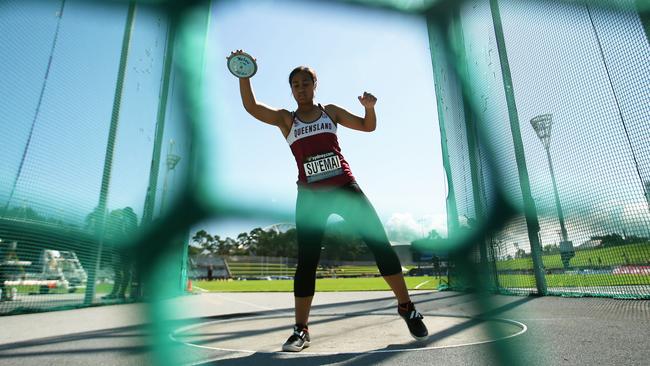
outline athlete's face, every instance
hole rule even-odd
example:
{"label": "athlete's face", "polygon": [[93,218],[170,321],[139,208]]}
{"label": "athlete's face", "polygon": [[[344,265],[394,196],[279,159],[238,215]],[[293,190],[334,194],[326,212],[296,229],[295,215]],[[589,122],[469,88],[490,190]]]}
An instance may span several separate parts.
{"label": "athlete's face", "polygon": [[293,96],[297,103],[312,103],[314,96],[315,85],[309,73],[300,71],[293,78],[291,83],[291,87]]}

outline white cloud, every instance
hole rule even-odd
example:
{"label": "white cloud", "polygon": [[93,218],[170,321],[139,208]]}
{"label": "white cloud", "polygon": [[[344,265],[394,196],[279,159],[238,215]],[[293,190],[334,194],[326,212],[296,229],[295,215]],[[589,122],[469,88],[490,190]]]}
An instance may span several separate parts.
{"label": "white cloud", "polygon": [[385,225],[388,236],[391,241],[404,242],[409,242],[427,235],[431,230],[435,230],[443,237],[447,236],[446,215],[433,215],[431,214],[415,217],[410,213],[393,213]]}

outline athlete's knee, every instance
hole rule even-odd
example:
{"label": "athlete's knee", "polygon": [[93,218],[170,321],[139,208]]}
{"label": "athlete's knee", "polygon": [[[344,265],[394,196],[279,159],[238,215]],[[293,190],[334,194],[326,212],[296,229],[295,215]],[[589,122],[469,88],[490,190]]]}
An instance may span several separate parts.
{"label": "athlete's knee", "polygon": [[301,259],[299,258],[296,268],[296,273],[300,273],[301,274],[305,273],[309,274],[311,273],[315,273],[318,265],[318,258],[314,259],[315,258],[305,258]]}
{"label": "athlete's knee", "polygon": [[393,247],[382,247],[372,251],[376,261],[379,270],[381,275],[384,276],[395,275],[393,274],[401,273],[401,263],[398,256],[392,248]]}
{"label": "athlete's knee", "polygon": [[315,286],[307,288],[303,287],[294,287],[294,296],[297,297],[309,297],[314,296],[315,292]]}
{"label": "athlete's knee", "polygon": [[315,291],[315,271],[312,273],[299,273],[297,270],[294,280],[294,295],[297,297],[304,297],[313,296]]}

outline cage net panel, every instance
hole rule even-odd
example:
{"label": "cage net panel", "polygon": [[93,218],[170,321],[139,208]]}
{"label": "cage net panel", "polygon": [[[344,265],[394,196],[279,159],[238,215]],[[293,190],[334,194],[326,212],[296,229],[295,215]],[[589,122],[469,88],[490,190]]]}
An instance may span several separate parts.
{"label": "cage net panel", "polygon": [[[184,292],[187,271],[199,271],[195,263],[188,269],[187,246],[190,226],[212,215],[263,216],[260,208],[223,199],[199,172],[210,155],[202,80],[208,11],[182,5],[164,9],[143,3],[107,1],[7,1],[0,2],[0,62],[4,77],[0,92],[2,158],[0,162],[0,315],[125,302],[144,297],[158,300]],[[452,289],[480,288],[518,294],[538,293],[569,296],[650,297],[650,143],[648,88],[650,76],[647,13],[641,17],[635,7],[642,2],[505,1],[421,2],[410,8],[405,1],[360,2],[422,14],[428,21],[432,60],[449,185],[449,239],[434,242],[434,253],[449,252],[449,284]],[[152,302],[148,308],[156,363],[179,364],[183,355],[168,336],[173,330],[174,310],[168,301]],[[243,276],[285,276],[296,267],[293,259],[261,257],[222,261],[224,271],[237,271]],[[504,341],[491,344],[504,365],[516,354]],[[337,263],[348,270],[370,274],[367,267]],[[491,308],[479,298],[480,312]],[[320,273],[332,272],[330,267],[320,266]]]}
{"label": "cage net panel", "polygon": [[[490,234],[487,243],[497,276],[497,285],[502,292],[537,293],[530,238],[538,238],[545,284],[549,294],[584,296],[650,297],[650,212],[648,196],[648,166],[650,162],[648,117],[650,113],[647,90],[650,73],[646,60],[650,50],[642,22],[631,1],[627,10],[560,2],[467,1],[461,10],[466,58],[458,61],[458,68],[468,67],[466,98],[473,106],[479,130],[479,178],[475,192],[470,188],[457,189],[454,194],[460,208],[476,191],[487,212],[494,208],[492,200],[498,188],[523,213],[510,218],[503,228]],[[449,147],[449,158],[454,181],[469,180],[467,159],[474,156]],[[517,165],[515,133],[510,125],[514,114],[518,119],[527,183]],[[535,212],[526,211],[521,184],[529,184]],[[495,20],[502,26],[505,47],[499,47],[495,37]],[[539,232],[531,231],[525,223],[531,217],[539,222]],[[500,9],[500,17],[494,18],[494,4]],[[512,103],[508,104],[505,93],[512,93]],[[450,98],[457,94],[447,91],[445,95]],[[511,75],[503,72],[506,65]]]}
{"label": "cage net panel", "polygon": [[[487,285],[505,293],[536,293],[541,288],[551,294],[632,297],[650,297],[650,157],[647,86],[649,81],[647,19],[639,16],[633,1],[580,3],[555,1],[535,2],[482,0],[462,2],[460,8],[431,20],[443,20],[448,29],[429,26],[440,122],[445,131],[450,189],[450,242],[460,242],[480,231],[504,198],[517,212],[503,218],[498,230],[482,231],[472,244],[460,250],[468,261],[491,273]],[[187,180],[194,163],[190,152],[205,160],[206,141],[201,140],[201,89],[195,86],[204,65],[194,52],[205,47],[193,33],[205,32],[205,23],[196,23],[179,42],[166,12],[154,6],[130,2],[38,1],[4,1],[0,6],[0,61],[5,78],[0,86],[0,107],[3,111],[0,189],[0,315],[125,301],[142,296],[155,269],[137,263],[158,244],[167,250],[159,276],[182,291],[187,269],[187,242],[190,212],[218,211],[219,202],[197,203],[220,195],[204,194],[209,187],[195,190]],[[381,5],[419,13],[436,2],[415,9],[385,0]],[[463,288],[474,285],[452,270],[450,283]],[[191,196],[182,212],[172,210],[186,194]],[[541,261],[532,260],[537,243]],[[173,222],[176,217],[179,226],[155,227]],[[513,115],[519,130],[513,131]],[[272,274],[265,266],[260,274]]]}
{"label": "cage net panel", "polygon": [[[3,50],[0,60],[4,77],[0,90],[0,107],[2,111],[2,158],[0,162],[0,281],[1,291],[0,314],[5,314],[128,301],[142,294],[133,249],[130,245],[150,222],[156,220],[177,195],[188,166],[189,138],[180,124],[178,108],[172,96],[176,87],[165,63],[168,52],[169,24],[166,14],[151,6],[138,5],[137,10],[128,3],[65,1],[4,1],[0,6],[0,40]],[[171,91],[163,101],[163,84]]]}

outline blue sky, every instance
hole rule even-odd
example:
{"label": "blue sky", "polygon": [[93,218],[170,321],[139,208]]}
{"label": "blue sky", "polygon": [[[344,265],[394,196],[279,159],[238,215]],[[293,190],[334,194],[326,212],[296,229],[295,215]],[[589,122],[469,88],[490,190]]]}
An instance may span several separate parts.
{"label": "blue sky", "polygon": [[[377,96],[378,128],[372,134],[339,128],[339,139],[342,150],[362,188],[371,200],[388,230],[395,229],[420,232],[434,228],[445,231],[445,184],[440,152],[440,141],[426,26],[423,18],[376,10],[357,11],[353,8],[296,2],[258,1],[214,3],[208,41],[210,58],[208,73],[211,94],[218,103],[213,103],[214,141],[220,157],[214,160],[214,170],[220,167],[226,190],[241,199],[290,210],[295,203],[297,170],[289,148],[278,129],[254,120],[244,109],[241,103],[237,79],[227,71],[225,60],[231,50],[244,49],[258,59],[259,71],[251,80],[258,100],[274,107],[292,110],[296,107],[287,80],[289,72],[298,65],[312,66],[318,74],[317,102],[337,104],[357,114],[364,112],[356,97],[367,90]],[[228,236],[273,222],[232,221],[203,224],[213,232]]]}
{"label": "blue sky", "polygon": [[[3,208],[17,173],[32,123],[35,119],[34,132],[11,206],[28,206],[47,216],[61,217],[78,225],[98,203],[106,147],[127,10],[126,4],[67,1],[61,19],[58,13],[62,2],[16,1],[0,2],[0,43],[3,47],[0,60],[3,70],[3,82],[0,86],[0,108],[2,112],[2,158],[0,162],[0,198]],[[131,206],[141,219],[149,174],[159,97],[166,32],[166,19],[149,7],[138,5],[131,40],[115,147],[108,201],[109,210]],[[185,134],[180,127],[176,104],[170,101],[162,155],[168,151],[169,140],[176,140],[175,153],[182,151],[188,146]],[[35,118],[40,93],[43,85],[57,25],[60,20],[60,28],[39,113]],[[164,175],[161,168],[158,197],[160,201]],[[175,176],[172,172],[169,182],[174,183]],[[178,169],[188,160],[185,155]]]}
{"label": "blue sky", "polygon": [[[363,113],[356,97],[366,90],[377,96],[378,129],[370,134],[340,128],[339,137],[343,152],[393,238],[409,233],[421,234],[432,228],[445,232],[445,183],[440,154],[440,140],[427,31],[422,18],[377,10],[281,1],[214,2],[208,38],[207,90],[212,161],[201,177],[209,182],[222,181],[214,188],[237,200],[291,213],[295,201],[297,168],[280,130],[252,119],[241,106],[237,81],[226,69],[225,58],[232,50],[242,48],[258,58],[260,69],[252,81],[259,100],[277,108],[295,108],[287,80],[289,71],[300,64],[314,67],[319,75],[318,102],[339,104],[355,113]],[[539,211],[544,244],[557,241],[557,222],[548,167],[543,150],[528,121],[540,113],[554,113],[554,122],[551,152],[570,237],[579,243],[595,233],[623,232],[647,235],[650,217],[638,176],[650,181],[649,107],[650,66],[644,61],[650,49],[636,13],[619,13],[592,8],[595,33],[583,5],[502,1],[501,9],[533,195]],[[126,12],[123,3],[67,1],[33,138],[11,206],[32,206],[41,212],[79,223],[97,204]],[[57,24],[59,1],[0,1],[0,65],[4,79],[0,85],[0,149],[0,204],[8,197],[34,118]],[[141,218],[148,178],[159,93],[166,32],[166,19],[145,6],[138,6],[128,63],[108,206],[111,210],[131,205]],[[506,173],[500,182],[515,200],[519,197],[493,29],[487,1],[468,1],[462,18],[477,107],[487,124],[486,137],[498,153],[496,163]],[[163,159],[172,138],[182,159],[177,169],[186,169],[188,140],[177,103],[178,87],[174,73],[163,147]],[[276,222],[272,219],[203,222],[195,226],[226,237]],[[520,224],[502,233],[509,242],[528,242]],[[456,162],[456,186],[460,193],[468,181],[468,169]],[[472,213],[471,196],[458,194],[461,213]],[[462,148],[463,135],[450,131],[450,148]],[[170,194],[181,184],[172,172]],[[159,202],[165,171],[161,169],[158,186]],[[599,52],[596,33],[600,38],[607,69]]]}

